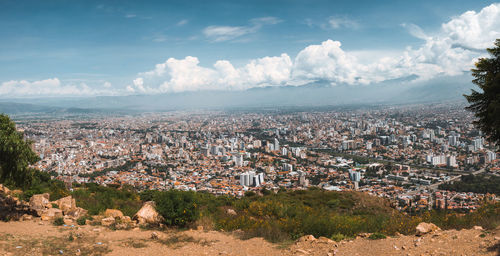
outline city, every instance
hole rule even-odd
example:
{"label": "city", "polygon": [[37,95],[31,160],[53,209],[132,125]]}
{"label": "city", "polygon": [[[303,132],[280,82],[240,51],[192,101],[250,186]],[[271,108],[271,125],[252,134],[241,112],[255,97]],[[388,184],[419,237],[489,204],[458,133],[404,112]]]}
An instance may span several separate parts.
{"label": "city", "polygon": [[494,194],[463,193],[438,189],[439,184],[452,182],[464,175],[486,173],[499,176],[500,164],[493,147],[471,123],[473,116],[458,103],[448,104],[375,107],[371,111],[362,107],[349,110],[328,109],[301,111],[226,112],[217,111],[149,113],[139,116],[90,116],[77,120],[69,119],[44,121],[42,117],[31,121],[26,117],[18,122],[18,128],[25,133],[27,138],[34,141],[33,147],[42,159],[34,166],[71,186],[72,183],[88,183],[130,185],[140,190],[165,190],[172,189],[210,192],[217,195],[232,195],[240,197],[249,191],[258,193],[263,189],[276,191],[282,188],[296,190],[318,187],[327,190],[358,190],[389,199],[399,210],[412,211],[422,209],[443,208],[468,211],[476,209],[482,200],[498,200]]}

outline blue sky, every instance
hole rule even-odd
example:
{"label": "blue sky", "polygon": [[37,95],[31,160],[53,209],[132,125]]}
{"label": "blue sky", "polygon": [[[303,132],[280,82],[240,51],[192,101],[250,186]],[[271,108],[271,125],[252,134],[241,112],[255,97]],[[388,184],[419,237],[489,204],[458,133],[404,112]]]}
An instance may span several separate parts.
{"label": "blue sky", "polygon": [[365,85],[415,75],[421,80],[431,80],[438,76],[457,76],[469,69],[474,59],[485,54],[481,50],[500,35],[500,5],[490,1],[325,1],[306,0],[270,1],[21,1],[0,0],[0,97],[48,96],[59,95],[108,95],[161,93],[203,90],[240,90],[264,86],[300,85],[317,81],[326,81],[332,84]]}

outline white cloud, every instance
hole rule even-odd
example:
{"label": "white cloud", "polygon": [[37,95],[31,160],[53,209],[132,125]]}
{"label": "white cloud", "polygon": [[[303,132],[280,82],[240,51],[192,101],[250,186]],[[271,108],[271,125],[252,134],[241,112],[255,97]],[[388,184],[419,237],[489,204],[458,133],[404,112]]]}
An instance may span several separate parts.
{"label": "white cloud", "polygon": [[134,82],[134,86],[128,90],[134,92],[152,93],[161,92],[172,92],[206,90],[238,90],[264,86],[277,86],[285,84],[290,78],[292,63],[290,58],[286,53],[280,56],[272,57],[268,57],[252,60],[247,64],[240,68],[235,68],[228,60],[220,60],[214,63],[213,67],[209,68],[199,66],[199,60],[195,57],[189,56],[183,59],[170,58],[165,62],[156,65],[154,70],[142,73]]}
{"label": "white cloud", "polygon": [[260,18],[255,18],[250,20],[250,25],[246,26],[208,26],[203,30],[203,34],[209,39],[215,42],[220,42],[230,40],[249,34],[257,32],[263,25],[273,25],[282,22],[281,20],[275,17],[262,17]]}
{"label": "white cloud", "polygon": [[125,17],[128,18],[134,18],[138,16],[135,14],[126,14]]}
{"label": "white cloud", "polygon": [[24,97],[29,96],[33,97],[38,96],[76,96],[99,95],[105,94],[109,95],[114,93],[108,90],[98,90],[90,88],[87,84],[83,83],[63,85],[58,78],[51,78],[32,82],[24,80],[13,80],[1,83],[0,85],[0,97]]}
{"label": "white cloud", "polygon": [[106,81],[103,83],[103,85],[105,88],[109,88],[113,86],[112,85],[110,82]]}
{"label": "white cloud", "polygon": [[178,21],[176,25],[178,26],[182,26],[187,24],[189,21],[190,20],[184,19],[180,20],[179,23]]}
{"label": "white cloud", "polygon": [[333,16],[328,19],[328,26],[333,29],[346,28],[355,28],[359,27],[359,24],[356,22],[346,17]]}

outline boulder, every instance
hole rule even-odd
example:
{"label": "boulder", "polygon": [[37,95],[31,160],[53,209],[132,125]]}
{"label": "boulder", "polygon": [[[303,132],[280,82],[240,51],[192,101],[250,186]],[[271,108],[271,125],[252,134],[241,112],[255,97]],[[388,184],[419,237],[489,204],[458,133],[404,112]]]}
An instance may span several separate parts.
{"label": "boulder", "polygon": [[7,195],[11,192],[10,191],[7,187],[2,184],[0,184],[0,193],[2,193],[6,195]]}
{"label": "boulder", "polygon": [[132,219],[128,216],[124,216],[120,217],[121,222],[126,223],[131,223],[132,221]]}
{"label": "boulder", "polygon": [[75,199],[70,196],[69,196],[58,199],[58,200],[52,202],[58,205],[58,208],[62,210],[64,214],[68,214],[66,213],[69,212],[75,209],[76,207],[76,203]]}
{"label": "boulder", "polygon": [[63,219],[64,224],[69,225],[73,224],[73,220],[72,218],[68,216],[64,216]]}
{"label": "boulder", "polygon": [[82,208],[78,207],[75,208],[69,211],[65,212],[66,215],[75,219],[77,219],[81,217],[86,216],[88,213],[88,211]]}
{"label": "boulder", "polygon": [[229,209],[226,210],[226,213],[230,215],[236,216],[237,214],[235,210],[229,208]]}
{"label": "boulder", "polygon": [[101,225],[106,226],[110,226],[114,224],[115,224],[115,218],[113,217],[105,217],[107,218],[103,218],[101,221]]}
{"label": "boulder", "polygon": [[51,209],[46,209],[43,211],[42,211],[40,215],[42,220],[46,221],[50,221],[55,219],[58,218],[63,217],[63,213],[62,210],[55,208],[49,208]]}
{"label": "boulder", "polygon": [[140,210],[134,215],[133,219],[137,220],[141,225],[146,224],[158,225],[159,224],[164,220],[162,216],[156,211],[155,204],[153,201],[149,201],[145,203],[144,204]]}
{"label": "boulder", "polygon": [[45,194],[37,194],[32,196],[29,203],[29,206],[31,210],[36,211],[37,215],[40,216],[46,209],[51,207],[51,205],[49,199],[49,194],[47,193],[43,193]]}
{"label": "boulder", "polygon": [[316,240],[316,238],[312,235],[307,235],[300,237],[298,240],[298,242],[311,242]]}
{"label": "boulder", "polygon": [[441,229],[434,224],[433,223],[429,223],[421,222],[416,228],[416,234],[418,235],[422,235],[435,232],[441,230]]}
{"label": "boulder", "polygon": [[120,210],[114,209],[107,209],[105,212],[105,217],[122,218],[124,215],[123,214]]}

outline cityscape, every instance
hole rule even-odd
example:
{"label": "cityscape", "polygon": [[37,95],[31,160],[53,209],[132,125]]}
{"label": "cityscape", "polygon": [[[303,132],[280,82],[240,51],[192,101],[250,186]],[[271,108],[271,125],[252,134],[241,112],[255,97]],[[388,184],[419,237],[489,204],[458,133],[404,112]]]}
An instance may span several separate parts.
{"label": "cityscape", "polygon": [[31,119],[27,115],[18,121],[18,127],[33,144],[33,149],[41,156],[35,167],[66,183],[70,188],[72,183],[97,183],[103,185],[129,185],[140,190],[176,190],[207,192],[219,195],[243,196],[248,192],[260,193],[262,189],[277,191],[281,189],[301,190],[313,187],[336,191],[357,190],[388,199],[400,210],[411,211],[422,209],[443,208],[468,211],[476,209],[483,199],[496,200],[495,194],[464,193],[440,190],[438,185],[452,182],[464,175],[486,173],[499,176],[500,164],[494,148],[471,123],[473,116],[458,103],[444,104],[376,107],[369,109],[362,107],[350,109],[327,109],[300,111],[215,111],[148,113],[140,115],[91,116],[75,119]]}

